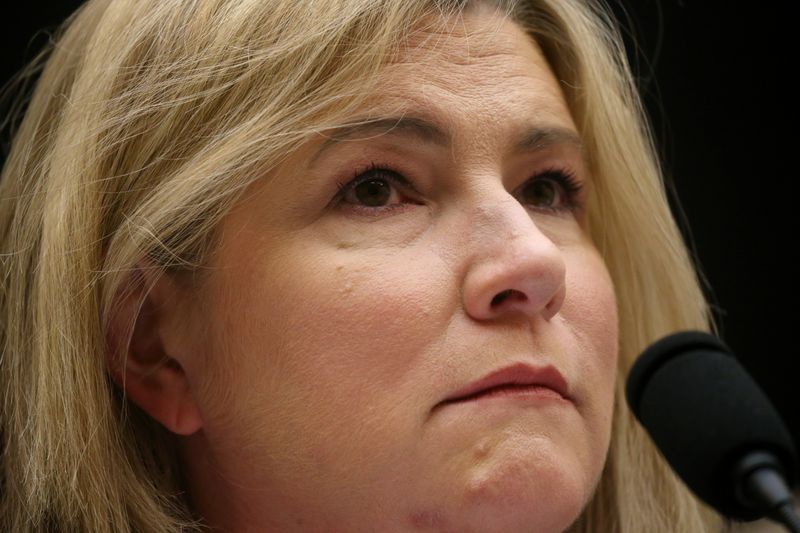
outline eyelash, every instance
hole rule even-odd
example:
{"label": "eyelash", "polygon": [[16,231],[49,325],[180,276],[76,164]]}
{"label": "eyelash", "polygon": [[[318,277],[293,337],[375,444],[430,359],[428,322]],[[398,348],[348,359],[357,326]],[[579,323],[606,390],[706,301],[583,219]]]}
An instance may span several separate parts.
{"label": "eyelash", "polygon": [[[562,205],[555,207],[530,207],[536,210],[554,213],[573,212],[581,208],[581,202],[579,198],[583,185],[572,170],[565,168],[549,167],[531,176],[520,188],[521,190],[535,182],[546,178],[551,180],[560,188],[563,195]],[[385,180],[395,187],[408,190],[414,190],[413,184],[398,172],[394,170],[388,165],[381,165],[373,162],[365,169],[356,171],[352,179],[346,182],[337,182],[338,193],[334,199],[336,205],[343,205],[346,194],[368,180],[381,179]],[[351,204],[349,208],[371,214],[378,214],[407,207],[406,203],[375,207],[371,207]]]}

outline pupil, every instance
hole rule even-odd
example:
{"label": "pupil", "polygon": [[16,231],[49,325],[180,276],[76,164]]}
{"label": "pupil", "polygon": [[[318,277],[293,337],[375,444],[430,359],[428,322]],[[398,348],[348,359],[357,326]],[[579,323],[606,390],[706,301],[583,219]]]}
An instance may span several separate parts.
{"label": "pupil", "polygon": [[557,192],[552,182],[545,180],[541,180],[533,183],[530,188],[527,197],[528,202],[533,205],[540,206],[553,206],[557,201]]}
{"label": "pupil", "polygon": [[361,204],[372,207],[385,205],[390,196],[390,189],[387,183],[381,180],[370,180],[358,184],[355,189],[355,193],[358,200]]}

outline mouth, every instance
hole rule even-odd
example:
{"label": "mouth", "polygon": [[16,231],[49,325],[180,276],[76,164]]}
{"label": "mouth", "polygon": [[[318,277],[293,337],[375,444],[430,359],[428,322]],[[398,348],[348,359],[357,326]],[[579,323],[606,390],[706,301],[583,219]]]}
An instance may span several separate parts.
{"label": "mouth", "polygon": [[467,402],[501,396],[531,396],[542,399],[573,401],[569,394],[568,385],[562,374],[553,366],[536,367],[523,363],[519,363],[493,371],[464,387],[457,390],[436,406],[440,407],[451,404]]}

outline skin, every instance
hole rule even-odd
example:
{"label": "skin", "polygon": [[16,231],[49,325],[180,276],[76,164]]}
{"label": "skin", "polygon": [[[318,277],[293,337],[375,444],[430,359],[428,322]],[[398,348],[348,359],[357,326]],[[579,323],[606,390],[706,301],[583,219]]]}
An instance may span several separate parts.
{"label": "skin", "polygon": [[[533,127],[577,133],[563,96],[537,45],[517,26],[489,11],[465,13],[449,34],[410,43],[402,59],[384,69],[379,88],[358,119],[405,116],[435,124],[443,137],[406,125],[385,132],[341,130],[312,139],[254,187],[223,221],[220,241],[202,286],[186,289],[165,276],[154,282],[134,333],[126,376],[129,396],[179,437],[191,503],[209,524],[226,531],[452,531],[561,532],[575,520],[595,490],[609,445],[617,350],[617,322],[614,292],[606,267],[587,234],[585,196],[592,183],[580,146],[563,136],[519,151],[519,138]],[[569,401],[519,395],[442,405],[455,391],[497,369],[519,362],[556,368],[569,384]],[[392,187],[384,206],[366,207],[353,189],[341,195],[338,187],[372,166],[389,167],[412,185]],[[550,183],[552,206],[529,194],[532,177],[553,169],[566,169],[583,185],[573,196]]]}

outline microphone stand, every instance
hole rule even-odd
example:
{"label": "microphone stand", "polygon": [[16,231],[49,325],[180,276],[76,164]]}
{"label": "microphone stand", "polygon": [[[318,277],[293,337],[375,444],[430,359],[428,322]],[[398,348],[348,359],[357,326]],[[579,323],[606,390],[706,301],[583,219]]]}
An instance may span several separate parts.
{"label": "microphone stand", "polygon": [[800,533],[800,515],[793,505],[792,495],[785,479],[780,463],[773,454],[762,451],[749,453],[737,463],[734,469],[734,477],[736,481],[736,495],[738,500],[748,507],[758,510],[771,519],[785,526],[790,533]]}

